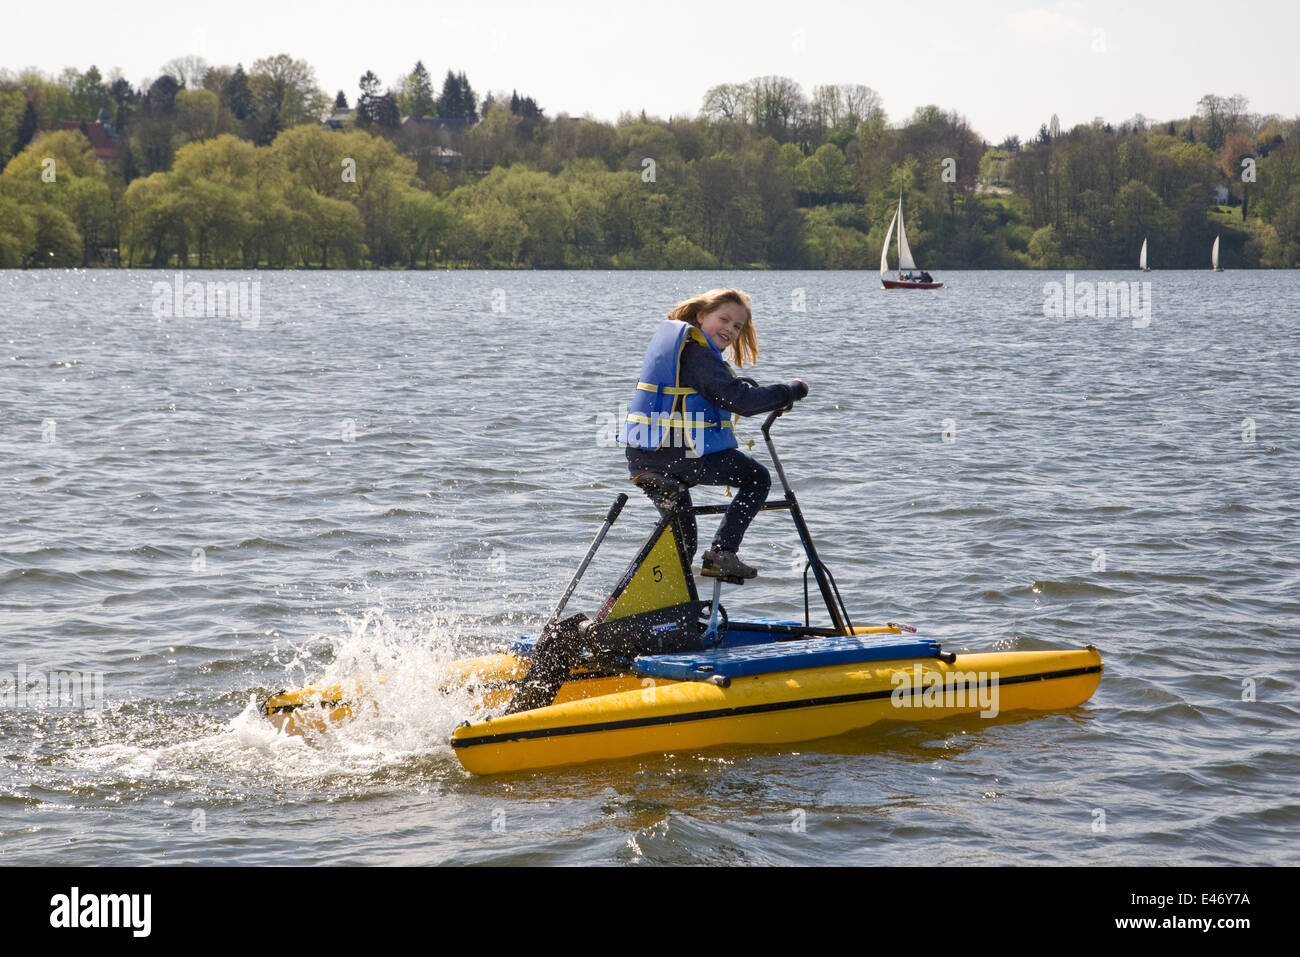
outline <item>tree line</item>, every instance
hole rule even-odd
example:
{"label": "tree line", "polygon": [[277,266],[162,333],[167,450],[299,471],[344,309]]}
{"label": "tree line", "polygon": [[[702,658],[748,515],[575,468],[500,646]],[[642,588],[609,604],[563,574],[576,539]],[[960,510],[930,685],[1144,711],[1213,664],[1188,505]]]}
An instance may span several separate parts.
{"label": "tree line", "polygon": [[[959,114],[928,105],[891,124],[877,93],[862,85],[820,86],[807,95],[787,77],[764,77],[707,90],[697,115],[664,119],[626,113],[612,123],[547,112],[518,90],[479,97],[464,74],[448,70],[439,92],[422,62],[387,90],[372,70],[362,74],[352,110],[344,90],[331,99],[319,89],[310,65],[281,54],[244,67],[211,67],[194,57],[176,59],[142,89],[90,70],[0,77],[0,267],[91,265],[308,268],[472,266],[554,268],[873,268],[893,206],[903,194],[911,246],[930,268],[1131,267],[1145,238],[1155,267],[1203,267],[1214,236],[1220,235],[1224,266],[1300,266],[1300,120],[1250,114],[1245,98],[1206,95],[1189,117],[1157,122],[1137,116],[1114,127],[1100,120],[1062,132],[1054,118],[1025,143],[1011,135],[995,146],[981,139]],[[87,135],[97,117],[111,125],[119,154],[106,164],[95,156]]]}

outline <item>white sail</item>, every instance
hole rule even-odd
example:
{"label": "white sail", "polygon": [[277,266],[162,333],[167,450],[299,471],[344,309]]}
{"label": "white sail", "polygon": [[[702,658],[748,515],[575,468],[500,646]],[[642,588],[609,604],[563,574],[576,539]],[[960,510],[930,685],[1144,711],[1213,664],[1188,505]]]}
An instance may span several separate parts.
{"label": "white sail", "polygon": [[1212,248],[1212,268],[1216,270],[1219,268],[1219,238],[1217,235]]}
{"label": "white sail", "polygon": [[897,215],[899,231],[899,271],[911,271],[917,268],[913,260],[911,251],[905,235],[901,197],[900,197]]}
{"label": "white sail", "polygon": [[1145,237],[1140,252],[1139,268],[1145,271],[1147,268],[1147,240]]}
{"label": "white sail", "polygon": [[892,238],[894,226],[897,221],[898,216],[897,211],[892,219],[883,244],[882,249],[880,267],[880,272],[883,279],[888,271],[888,261],[887,257],[888,251],[888,247]]}

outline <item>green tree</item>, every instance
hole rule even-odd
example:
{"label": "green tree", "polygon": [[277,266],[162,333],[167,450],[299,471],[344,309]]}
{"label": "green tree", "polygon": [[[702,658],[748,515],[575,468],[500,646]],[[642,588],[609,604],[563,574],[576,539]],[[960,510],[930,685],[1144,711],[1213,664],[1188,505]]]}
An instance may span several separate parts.
{"label": "green tree", "polygon": [[477,98],[468,81],[464,72],[457,74],[448,69],[437,105],[438,116],[445,119],[458,119],[473,123],[478,121]]}
{"label": "green tree", "polygon": [[328,112],[329,100],[317,85],[313,68],[304,61],[295,60],[285,53],[255,61],[247,79],[258,121],[257,143],[264,144],[271,142],[280,131],[300,124],[320,121]]}
{"label": "green tree", "polygon": [[411,72],[404,80],[397,97],[397,105],[401,114],[419,118],[434,116],[437,109],[430,76],[422,61],[417,61]]}
{"label": "green tree", "polygon": [[42,181],[42,174],[50,167],[46,160],[53,160],[54,183],[69,177],[87,177],[101,180],[105,174],[86,136],[78,130],[59,130],[42,133],[6,165],[4,175],[27,178],[34,182]]}
{"label": "green tree", "polygon": [[718,267],[718,261],[716,257],[681,235],[674,235],[664,244],[662,253],[659,258],[662,268],[682,270],[709,269]]}
{"label": "green tree", "polygon": [[307,266],[317,257],[321,269],[329,268],[331,252],[349,268],[355,268],[359,265],[364,249],[363,243],[364,223],[356,208],[350,202],[321,195],[300,185],[291,189],[287,198],[293,213],[294,236],[301,264]]}
{"label": "green tree", "polygon": [[357,103],[357,123],[361,128],[396,129],[401,123],[395,95],[391,91],[379,93],[380,80],[372,71],[368,71],[361,77],[360,84],[362,94]]}
{"label": "green tree", "polygon": [[1055,234],[1054,226],[1047,225],[1034,232],[1028,244],[1028,253],[1031,265],[1035,268],[1055,269],[1064,265],[1064,260],[1059,242]]}
{"label": "green tree", "polygon": [[800,176],[806,177],[807,189],[827,201],[831,201],[838,198],[850,188],[851,182],[843,153],[833,144],[825,143],[800,166]]}
{"label": "green tree", "polygon": [[[1258,248],[1254,254],[1262,264],[1292,268],[1300,266],[1300,119],[1292,122],[1282,145],[1270,150],[1267,155],[1259,160],[1257,168],[1257,195],[1255,206],[1257,216],[1272,228],[1276,237],[1274,250]],[[1252,241],[1256,247],[1261,247],[1267,241],[1261,237]]]}
{"label": "green tree", "polygon": [[98,248],[108,243],[114,233],[115,210],[108,186],[100,180],[89,177],[78,177],[69,182],[64,189],[60,190],[57,198],[59,206],[76,229],[81,239],[80,266],[85,267],[99,259]]}
{"label": "green tree", "polygon": [[174,195],[167,191],[168,174],[159,172],[135,180],[128,187],[124,195],[124,206],[126,215],[127,265],[134,266],[138,256],[142,263],[158,268],[165,267],[174,247],[181,245],[174,242],[177,234],[185,230],[186,226],[178,211]]}
{"label": "green tree", "polygon": [[34,240],[23,262],[23,267],[54,268],[68,268],[78,266],[82,260],[82,239],[74,224],[62,210],[52,203],[39,202],[26,205],[25,211],[34,226]]}
{"label": "green tree", "polygon": [[101,109],[108,109],[113,105],[108,90],[98,69],[93,65],[84,73],[76,76],[71,90],[75,107],[80,119],[94,122]]}
{"label": "green tree", "polygon": [[396,227],[400,243],[404,250],[406,266],[414,269],[421,260],[429,267],[434,251],[444,245],[449,237],[453,222],[451,211],[443,201],[424,192],[407,189],[401,194],[397,212]]}
{"label": "green tree", "polygon": [[[354,160],[357,178],[362,185],[376,170],[376,162],[381,164],[387,160],[367,149],[372,137],[365,133],[348,135],[314,126],[300,126],[282,133],[271,146],[271,154],[282,167],[291,183],[304,185],[320,195],[350,199],[358,195],[358,183],[345,181],[343,176],[345,160]],[[365,145],[366,154],[358,158],[354,148]]]}
{"label": "green tree", "polygon": [[39,129],[36,109],[30,100],[26,100],[23,114],[18,126],[12,149],[13,154],[20,152],[34,139]]}
{"label": "green tree", "polygon": [[177,95],[174,127],[181,142],[188,142],[212,139],[225,132],[229,132],[233,125],[233,116],[223,109],[218,95],[205,89],[179,91]]}
{"label": "green tree", "polygon": [[806,258],[804,265],[814,268],[841,269],[859,269],[879,256],[878,245],[873,258],[867,236],[858,230],[836,223],[829,209],[819,208],[808,211],[804,221],[804,254]]}
{"label": "green tree", "polygon": [[164,74],[155,80],[151,85],[144,98],[144,110],[146,114],[154,117],[171,115],[174,110],[176,96],[182,88],[176,79],[170,75]]}
{"label": "green tree", "polygon": [[259,164],[265,151],[260,151],[250,143],[230,134],[224,134],[213,139],[187,144],[178,150],[173,167],[174,173],[189,180],[205,179],[245,191],[255,189],[259,183]]}
{"label": "green tree", "polygon": [[22,267],[34,253],[36,242],[36,226],[26,206],[15,196],[9,194],[16,184],[0,179],[0,268],[11,269]]}
{"label": "green tree", "polygon": [[235,69],[224,89],[224,100],[227,107],[238,121],[243,122],[249,119],[254,109],[253,95],[249,85],[248,78],[241,64],[237,64]]}
{"label": "green tree", "polygon": [[465,169],[489,170],[497,166],[508,166],[523,159],[524,151],[518,134],[522,121],[520,117],[510,111],[504,104],[494,103],[486,113],[482,122],[465,132],[462,142]]}

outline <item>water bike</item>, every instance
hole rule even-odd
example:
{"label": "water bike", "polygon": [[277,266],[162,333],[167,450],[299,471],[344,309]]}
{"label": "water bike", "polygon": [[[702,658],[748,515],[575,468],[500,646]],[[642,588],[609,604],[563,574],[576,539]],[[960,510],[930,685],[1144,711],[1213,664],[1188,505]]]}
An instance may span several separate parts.
{"label": "water bike", "polygon": [[[645,474],[636,481],[660,509],[661,517],[595,616],[563,616],[564,608],[628,498],[620,493],[540,635],[518,639],[508,651],[457,661],[436,677],[444,691],[467,690],[493,715],[457,726],[449,742],[464,769],[489,774],[730,746],[783,745],[847,734],[884,721],[928,721],[968,714],[991,718],[1010,712],[1070,709],[1085,703],[1096,690],[1104,667],[1095,646],[1072,650],[951,653],[904,624],[854,625],[828,567],[821,561],[769,432],[788,406],[769,414],[761,430],[785,495],[763,505],[763,510],[789,512],[804,550],[804,621],[730,618],[721,600],[723,584],[743,585],[739,579],[713,578],[711,599],[701,600],[683,540],[684,515],[720,514],[727,506],[684,506],[684,486],[665,475]],[[284,731],[322,730],[375,707],[359,684],[278,692],[263,702],[262,713]],[[810,571],[829,621],[813,625],[809,597]]]}

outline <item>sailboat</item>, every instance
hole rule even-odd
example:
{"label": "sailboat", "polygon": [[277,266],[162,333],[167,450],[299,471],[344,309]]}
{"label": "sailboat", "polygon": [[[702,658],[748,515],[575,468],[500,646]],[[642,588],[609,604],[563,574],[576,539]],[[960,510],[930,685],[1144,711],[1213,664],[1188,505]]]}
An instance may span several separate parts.
{"label": "sailboat", "polygon": [[1212,247],[1212,268],[1214,272],[1222,272],[1223,270],[1219,265],[1219,245],[1220,239],[1217,235]]}
{"label": "sailboat", "polygon": [[[928,273],[916,268],[905,234],[902,205],[902,199],[900,195],[897,209],[891,222],[882,249],[880,267],[882,287],[886,289],[904,288],[927,289],[940,288],[944,283],[932,281]],[[898,279],[888,279],[888,251],[895,224],[898,226],[898,246],[899,264]]]}
{"label": "sailboat", "polygon": [[1144,236],[1144,240],[1141,248],[1139,260],[1139,267],[1141,271],[1146,272],[1150,271],[1150,270],[1147,264],[1147,240]]}

